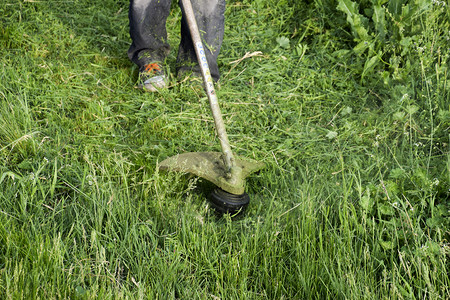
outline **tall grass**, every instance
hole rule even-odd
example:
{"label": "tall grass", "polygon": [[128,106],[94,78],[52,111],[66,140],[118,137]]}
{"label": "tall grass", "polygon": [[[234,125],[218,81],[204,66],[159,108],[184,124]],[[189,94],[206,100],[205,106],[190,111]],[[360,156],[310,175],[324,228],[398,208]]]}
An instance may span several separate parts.
{"label": "tall grass", "polygon": [[[450,295],[448,269],[450,229],[449,212],[450,169],[449,140],[450,113],[448,75],[449,8],[440,1],[396,1],[400,10],[383,1],[227,1],[225,40],[219,61],[222,74],[217,91],[232,145],[236,154],[266,162],[267,168],[247,180],[247,191],[252,199],[244,216],[216,216],[206,200],[212,184],[183,174],[159,173],[157,163],[169,156],[188,151],[219,151],[205,94],[185,82],[170,81],[171,89],[154,94],[141,93],[133,87],[138,73],[125,54],[129,44],[126,1],[79,2],[6,0],[0,3],[0,265],[0,299],[32,298],[115,299],[381,299],[446,299]],[[177,49],[181,13],[174,3],[168,22],[168,35],[173,50]],[[172,51],[165,63],[174,71],[176,51]],[[383,18],[373,18],[373,12],[383,12]],[[382,34],[384,28],[394,31],[396,35]],[[353,9],[351,16],[342,8],[346,5]]]}

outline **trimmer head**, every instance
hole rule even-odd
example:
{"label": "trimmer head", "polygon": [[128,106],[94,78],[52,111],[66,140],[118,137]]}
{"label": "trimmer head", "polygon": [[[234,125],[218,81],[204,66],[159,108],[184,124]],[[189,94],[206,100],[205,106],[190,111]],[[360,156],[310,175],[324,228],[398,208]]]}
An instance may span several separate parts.
{"label": "trimmer head", "polygon": [[265,164],[263,163],[235,156],[235,164],[234,168],[231,172],[232,174],[231,178],[225,167],[222,153],[218,152],[191,152],[176,155],[168,158],[159,164],[159,168],[163,170],[175,171],[194,174],[211,182],[223,190],[231,194],[238,195],[243,195],[245,188],[245,178],[250,174],[264,168]]}
{"label": "trimmer head", "polygon": [[220,214],[227,213],[234,215],[242,213],[245,210],[249,203],[250,199],[249,194],[245,193],[239,195],[231,194],[219,188],[216,188],[211,192],[210,199],[212,207]]}

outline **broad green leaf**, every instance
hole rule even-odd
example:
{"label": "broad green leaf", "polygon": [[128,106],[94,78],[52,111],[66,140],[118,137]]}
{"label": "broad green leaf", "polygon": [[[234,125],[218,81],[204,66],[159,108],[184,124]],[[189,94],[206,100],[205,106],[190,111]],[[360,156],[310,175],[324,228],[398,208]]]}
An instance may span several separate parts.
{"label": "broad green leaf", "polygon": [[4,180],[6,176],[8,176],[12,179],[14,180],[16,178],[21,179],[21,176],[18,175],[10,171],[6,171],[8,172],[4,172],[0,178],[0,185]]}
{"label": "broad green leaf", "polygon": [[368,188],[367,189],[364,196],[362,196],[360,200],[360,206],[367,212],[369,212],[372,208],[374,204],[374,202],[372,198],[370,196],[370,192]]}
{"label": "broad green leaf", "polygon": [[399,168],[394,168],[396,169],[392,169],[389,175],[389,177],[396,179],[401,178],[403,178],[405,174],[405,171],[403,169]]}
{"label": "broad green leaf", "polygon": [[374,20],[376,30],[378,34],[380,40],[384,40],[386,33],[385,13],[385,9],[381,5],[378,5],[374,6],[374,12],[372,16],[373,22]]}
{"label": "broad green leaf", "polygon": [[389,3],[388,7],[389,11],[392,15],[396,16],[400,15],[402,8],[402,6],[404,2],[404,0],[390,0]]}
{"label": "broad green leaf", "polygon": [[439,120],[445,124],[450,124],[450,111],[442,109],[440,110],[439,111],[437,117],[438,115]]}
{"label": "broad green leaf", "polygon": [[433,228],[437,227],[443,224],[444,222],[444,218],[440,217],[434,217],[426,219],[426,224],[429,226],[427,227]]}
{"label": "broad green leaf", "polygon": [[385,250],[392,250],[394,248],[394,244],[393,241],[387,241],[380,239],[379,238],[379,243],[384,249]]}
{"label": "broad green leaf", "polygon": [[281,48],[288,49],[290,46],[290,40],[287,38],[283,36],[281,37],[276,38],[276,40],[278,44]]}
{"label": "broad green leaf", "polygon": [[379,60],[377,56],[373,56],[373,57],[366,61],[363,72],[361,77],[363,78],[367,73],[373,70],[376,65],[378,61]]}
{"label": "broad green leaf", "polygon": [[341,114],[344,115],[342,116],[348,115],[352,113],[352,107],[346,106],[348,107],[346,107],[343,109]]}
{"label": "broad green leaf", "polygon": [[338,133],[335,131],[329,131],[326,136],[328,139],[333,139],[337,137]]}
{"label": "broad green leaf", "polygon": [[356,3],[351,1],[352,0],[339,0],[339,2],[337,8],[345,13],[351,18],[356,14],[357,14],[357,5]]}
{"label": "broad green leaf", "polygon": [[393,119],[395,120],[402,121],[405,117],[406,114],[404,112],[400,111],[397,112],[393,114]]}
{"label": "broad green leaf", "polygon": [[406,112],[411,115],[412,115],[418,111],[419,109],[419,107],[415,105],[410,105],[406,108]]}
{"label": "broad green leaf", "polygon": [[390,204],[383,203],[379,203],[377,209],[378,207],[378,211],[383,215],[387,215],[390,216],[394,215],[395,212],[393,208]]}
{"label": "broad green leaf", "polygon": [[372,47],[373,43],[374,42],[363,41],[359,43],[353,48],[353,49],[357,55],[362,55],[366,50],[367,49]]}
{"label": "broad green leaf", "polygon": [[362,40],[368,40],[369,36],[367,31],[363,24],[366,18],[358,13],[358,7],[356,3],[352,1],[348,0],[339,0],[339,4],[336,8],[343,12],[347,15],[347,20],[350,24],[356,38]]}
{"label": "broad green leaf", "polygon": [[18,168],[23,169],[30,170],[32,169],[32,165],[30,161],[28,160],[24,160],[16,166],[18,166]]}

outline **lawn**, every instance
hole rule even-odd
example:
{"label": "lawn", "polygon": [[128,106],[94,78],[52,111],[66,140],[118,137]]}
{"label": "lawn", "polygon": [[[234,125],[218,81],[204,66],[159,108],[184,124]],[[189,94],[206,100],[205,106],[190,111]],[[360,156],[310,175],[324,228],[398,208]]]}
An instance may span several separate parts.
{"label": "lawn", "polygon": [[172,50],[166,62],[170,72],[170,88],[150,95],[135,89],[138,69],[128,60],[128,1],[3,0],[0,9],[0,299],[449,299],[450,292],[450,83],[448,69],[450,54],[450,10],[446,1],[422,0],[308,0],[227,0],[225,37],[218,63],[222,74],[216,89],[233,151],[238,155],[266,163],[266,168],[248,178],[246,190],[252,200],[242,216],[216,215],[207,198],[214,186],[205,180],[183,174],[158,171],[158,163],[168,157],[184,152],[221,151],[206,96],[200,88],[176,80],[174,73],[181,14],[175,0],[166,26]]}

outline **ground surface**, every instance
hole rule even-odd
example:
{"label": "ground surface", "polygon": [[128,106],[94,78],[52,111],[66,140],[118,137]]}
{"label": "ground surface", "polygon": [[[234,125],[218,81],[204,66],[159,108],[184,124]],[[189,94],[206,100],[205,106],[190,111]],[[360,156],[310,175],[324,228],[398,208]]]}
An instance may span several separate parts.
{"label": "ground surface", "polygon": [[[177,153],[220,150],[206,98],[202,90],[171,78],[170,89],[149,95],[134,89],[137,71],[125,55],[128,47],[128,1],[32,1],[4,0],[0,4],[0,298],[149,299],[337,299],[449,299],[450,222],[449,218],[450,158],[449,153],[450,101],[448,68],[450,35],[448,6],[442,1],[360,1],[358,7],[353,1],[231,0],[227,3],[225,39],[220,57],[221,79],[218,86],[218,94],[233,149],[238,155],[264,162],[268,167],[248,179],[247,192],[252,198],[246,214],[237,218],[215,216],[206,198],[213,187],[204,181],[179,174],[157,172],[157,162]],[[168,35],[173,50],[165,63],[174,71],[181,13],[175,3],[168,21]]]}

